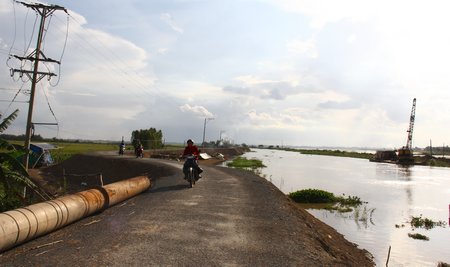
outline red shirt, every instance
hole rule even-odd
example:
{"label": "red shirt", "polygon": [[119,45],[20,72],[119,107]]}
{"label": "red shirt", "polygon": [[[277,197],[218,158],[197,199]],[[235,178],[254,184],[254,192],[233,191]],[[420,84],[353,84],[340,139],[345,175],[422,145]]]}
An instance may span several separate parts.
{"label": "red shirt", "polygon": [[198,156],[199,154],[199,152],[197,146],[193,145],[191,146],[186,146],[184,152],[183,151],[183,156],[191,154],[194,155]]}

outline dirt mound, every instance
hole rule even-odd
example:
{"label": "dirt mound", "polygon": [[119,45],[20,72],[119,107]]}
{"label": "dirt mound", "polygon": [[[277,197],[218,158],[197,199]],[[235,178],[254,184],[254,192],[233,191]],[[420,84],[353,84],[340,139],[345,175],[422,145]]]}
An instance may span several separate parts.
{"label": "dirt mound", "polygon": [[[171,175],[176,171],[172,168],[146,160],[139,160],[132,158],[104,156],[96,154],[81,154],[74,156],[60,164],[40,169],[33,176],[40,184],[44,184],[46,188],[53,188],[53,191],[62,191],[66,183],[66,192],[71,193],[83,190],[90,187],[101,185],[100,173],[104,184],[107,184],[141,175],[148,175],[152,180],[167,175]],[[59,192],[51,192],[54,193],[61,193]]]}

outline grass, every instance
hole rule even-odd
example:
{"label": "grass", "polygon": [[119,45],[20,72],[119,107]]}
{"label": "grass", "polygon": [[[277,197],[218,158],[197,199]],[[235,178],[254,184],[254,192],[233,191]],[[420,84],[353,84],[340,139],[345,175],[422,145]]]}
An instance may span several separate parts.
{"label": "grass", "polygon": [[260,168],[266,167],[262,162],[261,160],[255,159],[248,159],[244,157],[237,157],[232,161],[227,163],[227,166],[230,167],[244,169],[249,169],[254,170]]}
{"label": "grass", "polygon": [[[118,151],[119,147],[119,143],[105,143],[83,142],[45,142],[57,146],[57,149],[51,150],[50,152],[55,163],[59,163],[66,160],[74,155],[88,152],[101,151]],[[24,141],[10,141],[11,144],[24,145]],[[129,145],[128,148],[132,148]]]}

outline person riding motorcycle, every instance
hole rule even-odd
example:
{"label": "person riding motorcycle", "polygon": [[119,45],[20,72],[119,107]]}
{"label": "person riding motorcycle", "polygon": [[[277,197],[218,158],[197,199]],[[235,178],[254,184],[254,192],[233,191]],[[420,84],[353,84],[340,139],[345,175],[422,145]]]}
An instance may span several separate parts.
{"label": "person riding motorcycle", "polygon": [[119,146],[119,155],[123,155],[125,150],[125,144],[123,139],[121,143]]}
{"label": "person riding motorcycle", "polygon": [[[197,147],[197,146],[194,145],[194,141],[192,139],[188,139],[187,141],[187,145],[185,148],[182,156],[185,157],[189,155],[194,155],[198,160],[198,157],[200,153]],[[200,174],[204,171],[199,167],[197,160],[195,160],[194,162],[194,166],[197,170],[198,176],[198,178],[202,178]],[[185,180],[187,177],[188,170],[190,166],[188,166],[187,161],[186,161],[183,166],[183,172],[185,176]]]}
{"label": "person riding motorcycle", "polygon": [[135,153],[136,157],[143,157],[143,146],[139,140],[135,147]]}

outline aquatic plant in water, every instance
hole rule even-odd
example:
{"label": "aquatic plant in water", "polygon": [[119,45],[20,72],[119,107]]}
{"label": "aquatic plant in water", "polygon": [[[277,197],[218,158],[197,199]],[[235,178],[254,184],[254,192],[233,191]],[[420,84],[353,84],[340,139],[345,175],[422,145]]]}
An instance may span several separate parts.
{"label": "aquatic plant in water", "polygon": [[295,192],[289,193],[289,197],[296,202],[301,203],[333,203],[337,202],[335,197],[334,194],[323,190],[315,189],[303,189],[305,190],[300,190]]}
{"label": "aquatic plant in water", "polygon": [[255,159],[248,159],[244,157],[236,157],[232,162],[228,162],[226,166],[230,167],[255,170],[255,169],[260,168],[266,167],[262,162],[261,160]]}
{"label": "aquatic plant in water", "polygon": [[410,223],[413,228],[424,228],[428,230],[433,228],[436,227],[445,227],[446,223],[445,221],[436,221],[436,222],[430,219],[426,218],[422,218],[422,215],[418,216],[420,217],[416,217],[412,216],[411,219]]}
{"label": "aquatic plant in water", "polygon": [[352,196],[344,197],[346,195],[340,196],[336,196],[330,192],[318,189],[304,189],[293,192],[289,193],[289,197],[296,202],[301,203],[337,203],[341,206],[346,207],[351,206],[355,207],[360,205],[363,203],[360,198],[356,196]]}
{"label": "aquatic plant in water", "polygon": [[408,233],[408,235],[410,238],[422,240],[427,241],[429,241],[429,238],[427,236],[417,233],[413,233],[415,234]]}

